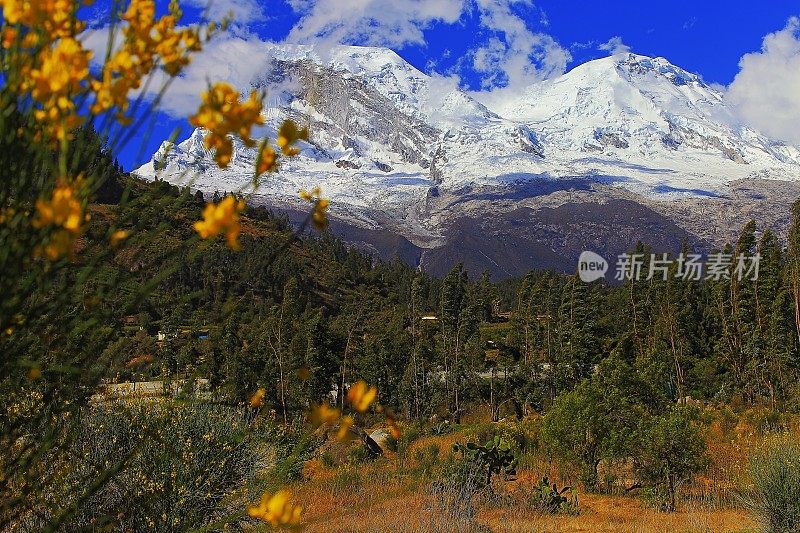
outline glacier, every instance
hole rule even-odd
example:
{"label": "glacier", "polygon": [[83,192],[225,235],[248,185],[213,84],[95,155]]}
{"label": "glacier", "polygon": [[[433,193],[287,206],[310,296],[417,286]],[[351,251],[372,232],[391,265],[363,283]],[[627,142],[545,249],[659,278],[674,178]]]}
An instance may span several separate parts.
{"label": "glacier", "polygon": [[[740,121],[721,90],[664,59],[624,53],[584,63],[564,74],[514,92],[468,93],[446,78],[422,73],[389,49],[341,46],[322,51],[311,46],[267,45],[268,68],[251,82],[253,88],[266,89],[265,125],[256,135],[274,138],[279,123],[288,118],[309,126],[313,136],[297,158],[284,162],[279,173],[267,177],[256,191],[251,188],[256,151],[236,142],[232,163],[226,170],[217,169],[203,143],[205,131],[195,129],[187,139],[174,145],[165,142],[149,162],[134,171],[138,176],[189,186],[205,193],[238,191],[249,195],[250,201],[284,209],[303,209],[297,191],[319,185],[332,204],[331,215],[345,225],[372,230],[391,230],[419,248],[420,264],[428,251],[452,244],[457,219],[468,216],[479,227],[491,226],[493,216],[508,217],[522,209],[537,213],[575,203],[633,202],[671,221],[701,245],[717,244],[732,236],[729,226],[753,216],[780,230],[786,219],[768,208],[786,204],[796,193],[800,156],[798,148],[767,137]],[[559,239],[548,235],[526,237],[568,261],[574,246],[558,246]],[[711,209],[727,215],[714,218],[703,214]]]}

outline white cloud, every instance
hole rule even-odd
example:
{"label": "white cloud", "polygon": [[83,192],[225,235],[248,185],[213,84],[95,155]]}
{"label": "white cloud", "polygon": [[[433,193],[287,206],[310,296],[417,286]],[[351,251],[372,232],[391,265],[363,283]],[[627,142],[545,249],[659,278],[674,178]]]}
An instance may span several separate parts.
{"label": "white cloud", "polygon": [[533,6],[532,0],[477,0],[481,25],[495,33],[486,44],[474,51],[473,66],[477,71],[485,74],[484,87],[490,89],[502,84],[509,88],[517,88],[565,72],[567,64],[571,58],[570,53],[547,34],[534,32],[528,28],[526,22],[512,11],[513,5]]}
{"label": "white cloud", "polygon": [[[425,45],[424,31],[435,23],[456,24],[466,15],[474,16],[480,24],[480,32],[470,29],[470,39],[479,34],[484,41],[458,61],[455,68],[443,73],[447,84],[459,84],[459,69],[468,66],[482,77],[484,96],[496,92],[503,93],[565,71],[571,55],[549,35],[532,31],[524,20],[513,11],[518,7],[533,7],[533,0],[288,0],[300,18],[283,42],[314,45],[316,52],[324,57],[327,48],[340,44],[356,44],[400,49],[409,44]],[[257,0],[211,0],[187,0],[192,6],[209,7],[208,18],[218,18],[232,9],[236,14],[236,21],[243,24],[212,40],[171,85],[161,104],[161,109],[174,117],[187,116],[197,109],[200,94],[211,82],[226,81],[245,90],[254,78],[265,71],[270,60],[267,50],[271,44],[247,30],[247,24],[265,16]],[[104,59],[108,37],[108,27],[86,31],[83,36],[84,45],[95,51],[95,58],[100,63]],[[152,96],[160,87],[164,77],[158,77],[148,88]],[[431,71],[436,68],[436,62],[429,64]]]}
{"label": "white cloud", "polygon": [[354,44],[389,47],[397,49],[410,44],[425,45],[424,30],[436,22],[455,24],[467,13],[477,14],[482,29],[491,33],[486,42],[470,52],[471,67],[483,76],[483,84],[486,89],[507,85],[517,87],[556,74],[563,73],[570,58],[569,52],[548,35],[531,31],[524,20],[512,11],[514,5],[533,7],[533,0],[347,0],[290,0],[291,5],[301,15],[301,19],[288,35],[286,42],[312,44],[322,48],[340,44]]}
{"label": "white cloud", "polygon": [[196,55],[191,63],[180,76],[175,79],[166,94],[161,106],[163,110],[174,116],[188,116],[196,111],[199,103],[199,96],[212,82],[225,81],[242,90],[247,89],[255,78],[266,71],[270,59],[266,51],[266,44],[256,37],[246,37],[232,36],[227,38],[216,39],[206,44],[202,53]]}
{"label": "white cloud", "polygon": [[465,7],[465,0],[289,0],[295,11],[301,14],[301,18],[289,34],[285,42],[317,45],[322,47],[340,44],[354,44],[398,48],[408,44],[425,44],[423,30],[438,21],[452,24],[458,21]]}
{"label": "white cloud", "polygon": [[[85,49],[91,50],[93,63],[98,64],[102,64],[106,56],[110,32],[110,26],[105,26],[87,29],[81,34],[81,41]],[[117,31],[115,35],[115,42],[112,48],[115,49],[122,43],[121,32]]]}
{"label": "white cloud", "polygon": [[630,52],[631,48],[623,42],[621,36],[614,36],[605,43],[598,46],[598,50],[608,51],[612,55],[624,54]]}
{"label": "white cloud", "polygon": [[186,4],[203,9],[205,13],[206,18],[210,20],[219,20],[233,13],[233,20],[238,24],[245,24],[264,19],[265,17],[263,9],[257,0],[186,0]]}
{"label": "white cloud", "polygon": [[735,106],[744,122],[753,126],[766,134],[800,146],[800,129],[798,125],[800,118],[800,17],[791,17],[785,28],[764,37],[761,51],[745,54],[739,62],[740,70],[728,89],[726,99]]}
{"label": "white cloud", "polygon": [[[200,96],[210,83],[225,81],[242,90],[248,88],[253,80],[267,69],[270,56],[267,52],[269,44],[252,35],[224,34],[205,44],[202,52],[194,55],[192,61],[172,83],[164,95],[159,107],[163,111],[174,117],[186,117],[196,112],[200,101]],[[104,58],[109,37],[109,28],[105,27],[86,31],[82,37],[83,45],[94,52],[93,64],[97,65],[102,64]],[[154,97],[166,80],[166,76],[161,71],[157,71],[148,87],[148,97]],[[138,91],[131,95],[137,97]]]}

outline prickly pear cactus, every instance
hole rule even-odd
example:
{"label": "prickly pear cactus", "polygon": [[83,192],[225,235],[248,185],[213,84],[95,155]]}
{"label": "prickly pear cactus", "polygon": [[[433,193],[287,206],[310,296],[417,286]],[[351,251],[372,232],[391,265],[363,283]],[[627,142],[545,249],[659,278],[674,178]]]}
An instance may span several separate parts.
{"label": "prickly pear cactus", "polygon": [[507,476],[515,476],[518,463],[513,451],[509,447],[504,444],[499,436],[495,436],[482,446],[472,442],[465,444],[458,443],[453,445],[454,451],[461,454],[464,459],[473,464],[486,475],[483,481],[486,485],[490,484],[493,475],[503,474]]}

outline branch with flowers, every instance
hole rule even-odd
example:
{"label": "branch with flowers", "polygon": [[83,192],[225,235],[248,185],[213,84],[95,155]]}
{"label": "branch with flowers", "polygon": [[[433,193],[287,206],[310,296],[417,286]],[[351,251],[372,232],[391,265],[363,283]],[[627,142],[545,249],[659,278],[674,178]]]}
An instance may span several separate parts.
{"label": "branch with flowers", "polygon": [[[0,448],[7,450],[0,461],[0,530],[34,514],[44,529],[65,522],[76,510],[70,501],[46,509],[42,493],[56,474],[47,462],[69,449],[75,425],[113,362],[99,355],[97,336],[111,334],[101,327],[116,318],[101,302],[111,294],[118,294],[127,281],[122,269],[109,273],[107,266],[121,253],[133,264],[144,261],[144,244],[159,239],[162,229],[145,229],[135,211],[159,204],[174,213],[187,203],[188,193],[164,199],[157,186],[144,191],[129,179],[120,194],[118,215],[100,237],[94,233],[92,200],[115,172],[113,165],[97,166],[97,155],[84,143],[85,131],[95,132],[112,154],[143,134],[142,127],[153,116],[171,84],[214,37],[227,28],[228,20],[185,25],[179,1],[171,0],[162,15],[155,0],[113,2],[106,57],[97,59],[84,43],[90,31],[80,9],[91,2],[74,0],[0,0],[3,21],[0,27],[0,265],[2,271],[0,313]],[[261,186],[263,177],[278,172],[282,160],[300,155],[299,142],[309,140],[309,130],[291,121],[283,122],[274,141],[253,138],[253,129],[263,124],[263,93],[253,92],[244,100],[236,87],[223,82],[209,86],[189,123],[209,131],[204,141],[221,169],[230,164],[234,136],[258,153],[253,172],[252,191]],[[205,205],[201,220],[185,222],[197,233],[195,239],[165,253],[161,260],[175,259],[198,240],[209,240],[223,235],[229,248],[237,251],[247,196],[239,193]],[[139,289],[124,294],[122,311],[132,312],[148,297],[161,280],[180,267],[172,264]],[[322,229],[327,225],[328,202],[317,188],[300,196],[312,205],[306,222]],[[300,512],[275,505],[277,493],[266,502],[262,516],[276,518],[276,525],[296,524]],[[86,482],[74,501],[85,502],[125,466],[125,460],[112,471]],[[33,395],[37,400],[24,417],[8,415],[19,395]],[[133,358],[137,365],[152,362],[152,357]]]}

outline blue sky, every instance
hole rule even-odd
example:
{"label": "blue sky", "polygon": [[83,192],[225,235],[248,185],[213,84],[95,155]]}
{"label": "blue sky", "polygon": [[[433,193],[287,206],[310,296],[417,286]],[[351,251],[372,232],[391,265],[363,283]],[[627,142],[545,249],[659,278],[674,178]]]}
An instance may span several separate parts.
{"label": "blue sky", "polygon": [[[421,71],[451,77],[465,90],[480,92],[520,86],[563,73],[579,64],[626,49],[643,55],[663,56],[679,66],[702,75],[706,81],[728,87],[736,80],[735,92],[745,109],[769,127],[776,117],[762,116],[764,104],[753,93],[761,90],[764,73],[775,73],[776,91],[792,90],[800,80],[789,70],[800,66],[800,35],[791,18],[800,16],[800,0],[771,0],[767,2],[706,0],[645,2],[621,0],[592,1],[567,0],[216,0],[207,11],[207,0],[184,0],[187,23],[233,11],[237,22],[229,35],[210,47],[208,60],[198,60],[184,79],[178,81],[175,92],[155,121],[150,141],[140,150],[140,142],[133,142],[118,155],[125,169],[131,169],[148,158],[176,127],[183,129],[180,138],[186,138],[191,130],[184,118],[206,81],[221,79],[245,86],[258,64],[258,45],[264,42],[286,42],[330,46],[337,43],[388,46]],[[107,18],[107,3],[101,2],[89,9],[96,28],[102,28]],[[753,67],[747,72],[740,71],[740,59],[751,56]],[[793,124],[800,123],[800,101],[797,105]],[[167,1],[158,1],[160,8],[166,8]],[[767,92],[770,102],[777,96]]]}

